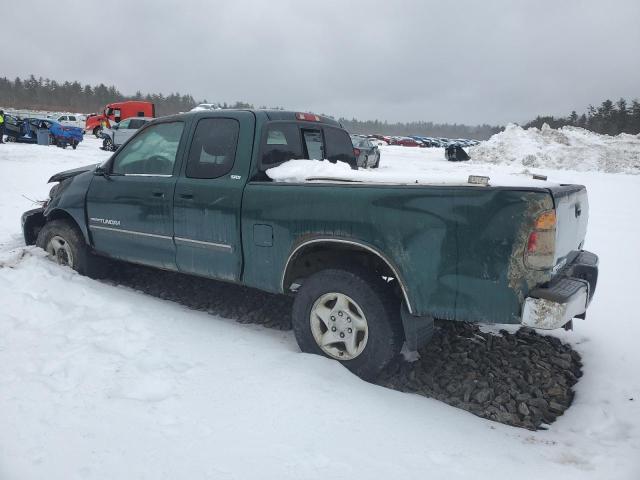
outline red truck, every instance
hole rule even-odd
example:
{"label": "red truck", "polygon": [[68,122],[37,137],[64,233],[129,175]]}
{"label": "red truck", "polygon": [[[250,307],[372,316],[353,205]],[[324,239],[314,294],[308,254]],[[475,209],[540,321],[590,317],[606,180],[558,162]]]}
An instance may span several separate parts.
{"label": "red truck", "polygon": [[98,114],[92,114],[87,117],[85,125],[85,131],[91,131],[96,137],[100,137],[100,131],[104,123],[107,128],[111,128],[111,122],[117,123],[127,118],[134,117],[155,117],[155,106],[153,103],[144,101],[127,101],[123,102],[115,102],[106,105],[102,113]]}

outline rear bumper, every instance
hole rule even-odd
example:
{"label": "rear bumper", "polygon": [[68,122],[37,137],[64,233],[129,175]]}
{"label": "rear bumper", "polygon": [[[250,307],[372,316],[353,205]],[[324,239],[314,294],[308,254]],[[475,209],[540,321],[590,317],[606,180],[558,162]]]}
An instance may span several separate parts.
{"label": "rear bumper", "polygon": [[554,329],[562,327],[576,317],[584,318],[587,309],[595,291],[598,274],[598,256],[590,252],[582,251],[566,269],[546,287],[533,289],[525,300],[522,315],[522,324],[529,327],[543,329]]}

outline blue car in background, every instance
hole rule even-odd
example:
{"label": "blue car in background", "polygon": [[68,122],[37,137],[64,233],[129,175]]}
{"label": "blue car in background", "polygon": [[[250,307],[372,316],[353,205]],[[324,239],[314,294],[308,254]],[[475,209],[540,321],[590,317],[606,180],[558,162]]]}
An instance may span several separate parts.
{"label": "blue car in background", "polygon": [[6,134],[8,142],[29,143],[37,143],[37,134],[38,130],[46,129],[49,133],[49,143],[64,148],[70,145],[74,150],[83,139],[83,129],[76,127],[66,126],[48,118],[39,118],[35,117],[23,118],[7,115],[6,118]]}

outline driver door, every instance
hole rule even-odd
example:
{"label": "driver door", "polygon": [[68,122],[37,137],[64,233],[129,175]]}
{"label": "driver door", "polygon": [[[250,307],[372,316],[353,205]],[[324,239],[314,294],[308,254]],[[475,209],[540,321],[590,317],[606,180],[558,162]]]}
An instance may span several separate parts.
{"label": "driver door", "polygon": [[106,167],[107,175],[94,175],[87,196],[87,206],[88,222],[94,249],[111,257],[165,269],[176,269],[173,235],[173,195],[183,149],[182,138],[186,123],[179,121],[172,121],[153,125],[143,130],[112,157]]}

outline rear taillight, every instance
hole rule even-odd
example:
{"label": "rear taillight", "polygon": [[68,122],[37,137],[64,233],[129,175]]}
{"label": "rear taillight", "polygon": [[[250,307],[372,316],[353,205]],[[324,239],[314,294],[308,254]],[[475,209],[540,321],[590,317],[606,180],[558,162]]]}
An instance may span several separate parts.
{"label": "rear taillight", "polygon": [[361,150],[357,148],[353,148],[354,154],[356,158],[360,156],[361,152]]}
{"label": "rear taillight", "polygon": [[527,243],[527,249],[525,253],[525,262],[527,266],[536,269],[546,269],[554,267],[555,253],[556,223],[556,215],[554,210],[550,210],[542,213],[536,218],[533,228],[529,235]]}

